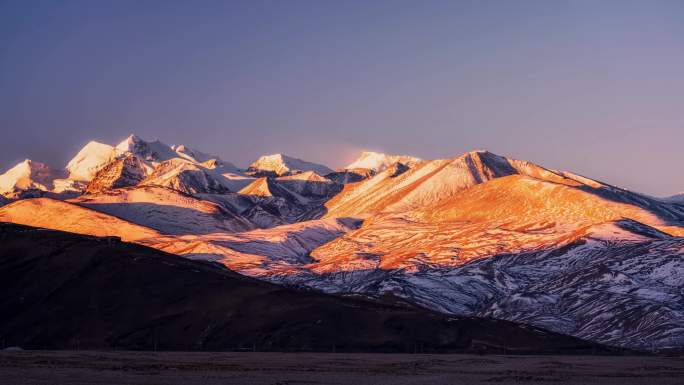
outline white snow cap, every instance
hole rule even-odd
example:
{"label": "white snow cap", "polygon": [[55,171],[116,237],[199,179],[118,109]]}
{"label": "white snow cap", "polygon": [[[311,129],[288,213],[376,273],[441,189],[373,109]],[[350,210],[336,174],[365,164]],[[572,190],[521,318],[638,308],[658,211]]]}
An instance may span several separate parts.
{"label": "white snow cap", "polygon": [[112,146],[94,141],[90,141],[68,162],[66,169],[69,173],[69,178],[78,181],[90,181],[98,171],[117,156],[117,150]]}
{"label": "white snow cap", "polygon": [[55,179],[66,177],[66,172],[59,170],[55,170],[40,162],[33,161],[29,159],[26,159],[9,170],[0,176],[0,194],[12,193],[17,190],[26,190],[30,189],[49,190],[53,188]]}
{"label": "white snow cap", "polygon": [[284,175],[290,173],[313,171],[320,175],[325,175],[333,172],[333,170],[323,165],[309,162],[282,154],[274,154],[270,155],[261,156],[261,157],[249,166],[250,169],[266,171],[271,171],[279,175]]}
{"label": "white snow cap", "polygon": [[409,166],[421,161],[421,159],[416,157],[405,155],[389,155],[387,154],[369,151],[365,151],[360,156],[360,157],[346,167],[346,169],[352,169],[359,168],[370,169],[380,173],[393,164],[399,162]]}

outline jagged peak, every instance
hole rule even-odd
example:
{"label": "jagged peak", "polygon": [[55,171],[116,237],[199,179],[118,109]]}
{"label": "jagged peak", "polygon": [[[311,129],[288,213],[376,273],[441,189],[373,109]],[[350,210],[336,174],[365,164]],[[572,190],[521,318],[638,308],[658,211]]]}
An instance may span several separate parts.
{"label": "jagged peak", "polygon": [[144,166],[134,154],[127,153],[122,156],[108,163],[96,173],[92,180],[88,184],[85,190],[85,194],[91,194],[103,191],[109,189],[132,186],[137,184],[144,179],[146,171]]}
{"label": "jagged peak", "polygon": [[120,145],[129,144],[140,143],[138,142],[143,142],[145,141],[135,134],[131,133],[123,140],[118,144]]}
{"label": "jagged peak", "polygon": [[135,134],[131,134],[120,142],[114,147],[121,152],[132,152],[136,148],[147,143]]}
{"label": "jagged peak", "polygon": [[125,151],[131,151],[136,148],[145,146],[154,145],[161,145],[170,149],[172,148],[159,140],[157,139],[151,141],[147,141],[143,139],[139,136],[134,134],[130,134],[130,135],[120,142],[115,148]]}
{"label": "jagged peak", "polygon": [[156,162],[162,161],[177,157],[180,155],[166,144],[158,140],[148,142],[135,135],[131,135],[116,146],[116,150],[120,153],[132,152],[144,160]]}

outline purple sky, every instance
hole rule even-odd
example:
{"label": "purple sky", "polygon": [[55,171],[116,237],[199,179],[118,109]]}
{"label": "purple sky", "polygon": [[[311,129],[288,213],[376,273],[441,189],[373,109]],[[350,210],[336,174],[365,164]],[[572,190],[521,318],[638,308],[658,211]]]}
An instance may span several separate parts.
{"label": "purple sky", "polygon": [[61,167],[89,139],[113,144],[133,132],[146,139],[160,139],[169,144],[187,144],[243,166],[264,153],[281,152],[334,167],[343,165],[364,149],[410,154],[426,158],[451,157],[472,149],[484,149],[551,167],[569,170],[624,187],[656,195],[669,195],[684,189],[684,1],[330,1],[162,1],[90,0],[76,1],[0,0],[0,168],[5,169],[27,157]]}

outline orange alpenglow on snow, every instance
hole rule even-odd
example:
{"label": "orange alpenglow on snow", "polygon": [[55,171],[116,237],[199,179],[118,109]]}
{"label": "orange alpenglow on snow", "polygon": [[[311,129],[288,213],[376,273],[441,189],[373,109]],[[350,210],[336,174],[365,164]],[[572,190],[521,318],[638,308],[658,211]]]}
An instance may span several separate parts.
{"label": "orange alpenglow on snow", "polygon": [[[451,159],[423,160],[414,157],[366,152],[348,167],[334,172],[324,166],[281,155],[262,157],[245,170],[185,146],[169,146],[131,136],[116,146],[88,143],[62,172],[35,162],[26,161],[0,177],[7,198],[0,201],[0,221],[98,236],[112,236],[190,258],[216,262],[240,273],[278,283],[302,285],[329,292],[358,292],[374,296],[389,293],[446,313],[477,315],[486,312],[518,320],[535,313],[539,320],[557,320],[559,316],[538,313],[552,299],[529,292],[515,294],[516,289],[545,279],[549,271],[561,271],[562,277],[577,275],[576,266],[591,266],[592,261],[605,265],[624,257],[636,260],[611,267],[624,275],[637,273],[624,271],[635,266],[644,266],[639,272],[656,272],[662,281],[677,285],[679,271],[670,258],[684,256],[684,207],[677,198],[658,199],[567,172],[547,169],[533,163],[508,158],[485,151],[472,151]],[[571,334],[631,346],[624,338],[614,337],[609,326],[599,328],[583,323],[584,315],[577,313]],[[567,288],[567,294],[597,285],[593,270]],[[511,307],[504,302],[521,296],[545,305],[523,312],[520,304]],[[649,306],[622,304],[626,310],[641,314]],[[658,298],[668,298],[670,285],[657,290]],[[578,297],[574,306],[583,310],[585,297]],[[58,192],[58,186],[68,186],[69,195]],[[487,298],[501,298],[491,309]],[[658,327],[673,321],[666,316]],[[540,326],[559,328],[555,323]],[[519,269],[527,263],[523,276]]]}

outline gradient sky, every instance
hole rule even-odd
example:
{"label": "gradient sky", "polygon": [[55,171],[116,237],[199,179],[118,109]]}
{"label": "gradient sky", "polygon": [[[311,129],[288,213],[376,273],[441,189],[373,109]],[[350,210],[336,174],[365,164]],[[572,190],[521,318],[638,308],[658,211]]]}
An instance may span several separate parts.
{"label": "gradient sky", "polygon": [[61,167],[90,139],[114,144],[133,132],[146,139],[160,139],[169,144],[187,144],[243,166],[262,154],[280,152],[338,168],[364,149],[410,154],[426,158],[452,157],[471,149],[482,149],[578,173],[656,196],[684,191],[684,1],[325,1],[251,1],[0,0],[0,167],[4,170],[26,157]]}

